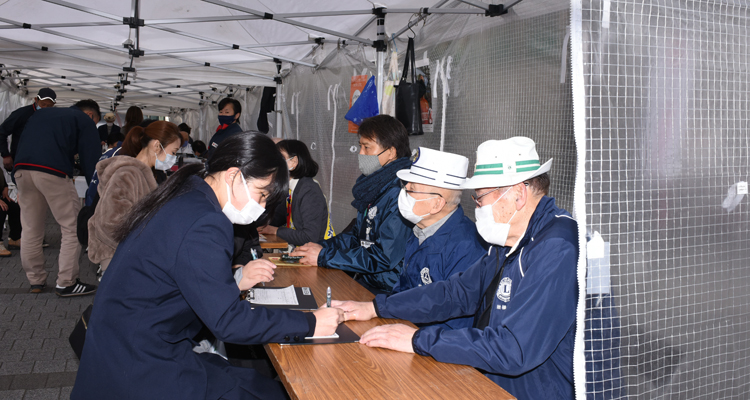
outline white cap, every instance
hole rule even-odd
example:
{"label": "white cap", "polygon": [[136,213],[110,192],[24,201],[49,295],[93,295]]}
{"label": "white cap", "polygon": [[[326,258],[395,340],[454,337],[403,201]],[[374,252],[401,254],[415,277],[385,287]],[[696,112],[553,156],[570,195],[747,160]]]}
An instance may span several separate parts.
{"label": "white cap", "polygon": [[451,153],[444,152],[422,147],[418,147],[412,156],[412,164],[411,168],[398,171],[397,176],[404,181],[434,186],[447,189],[460,190],[462,185],[466,179],[469,161],[467,157]]}
{"label": "white cap", "polygon": [[473,189],[510,186],[522,182],[549,171],[552,163],[552,159],[541,165],[534,141],[525,137],[514,137],[504,140],[487,140],[477,148],[477,160],[473,176],[464,183],[462,189]]}

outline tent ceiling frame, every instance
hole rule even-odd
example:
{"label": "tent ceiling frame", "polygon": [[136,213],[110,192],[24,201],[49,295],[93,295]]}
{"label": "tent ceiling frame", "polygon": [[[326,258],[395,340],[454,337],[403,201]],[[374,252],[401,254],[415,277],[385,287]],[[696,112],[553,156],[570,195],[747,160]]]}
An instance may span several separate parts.
{"label": "tent ceiling frame", "polygon": [[[279,16],[240,6],[229,3],[219,0],[201,0],[203,1],[212,4],[221,6],[238,11],[258,16],[264,19],[271,19],[283,23],[308,29],[319,32],[330,34],[330,35],[355,41],[368,45],[375,43],[371,40],[362,38],[358,36],[352,35],[305,23],[293,20],[279,15]],[[367,12],[358,14],[370,14],[371,10],[367,10]],[[339,15],[352,15],[350,14],[336,14]],[[304,16],[310,16],[311,13]],[[267,16],[271,16],[271,18],[266,18]]]}
{"label": "tent ceiling frame", "polygon": [[[124,18],[118,16],[75,4],[60,0],[43,0],[43,1],[95,15],[121,22]],[[159,25],[151,25],[148,27],[175,34],[182,36],[204,41],[218,45],[227,46],[230,50],[235,48],[234,44],[224,42],[196,35]],[[314,67],[316,65],[285,57],[256,51],[249,48],[244,48],[240,46],[239,50],[274,59],[279,59],[283,61]]]}

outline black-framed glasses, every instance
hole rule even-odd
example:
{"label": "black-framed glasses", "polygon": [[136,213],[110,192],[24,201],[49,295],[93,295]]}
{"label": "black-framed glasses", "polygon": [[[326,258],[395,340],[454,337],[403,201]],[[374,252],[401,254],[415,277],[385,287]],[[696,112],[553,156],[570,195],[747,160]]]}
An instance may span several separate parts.
{"label": "black-framed glasses", "polygon": [[411,193],[418,194],[427,194],[436,196],[443,197],[441,194],[432,192],[426,192],[414,191],[406,189],[406,184],[409,182],[404,182],[402,179],[400,182],[400,187],[406,191],[406,193],[413,194]]}
{"label": "black-framed glasses", "polygon": [[487,195],[496,191],[500,190],[502,187],[498,187],[483,194],[476,197],[473,193],[471,196],[472,199],[475,203],[477,207],[482,207],[481,203],[481,199]]}

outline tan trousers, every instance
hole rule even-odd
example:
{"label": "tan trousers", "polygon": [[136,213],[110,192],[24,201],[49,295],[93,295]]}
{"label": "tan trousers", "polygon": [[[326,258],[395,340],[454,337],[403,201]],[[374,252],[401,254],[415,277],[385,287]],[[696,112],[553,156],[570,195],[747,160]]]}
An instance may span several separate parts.
{"label": "tan trousers", "polygon": [[52,175],[44,172],[28,170],[19,170],[15,174],[18,190],[19,204],[21,208],[21,223],[23,227],[21,238],[21,261],[30,284],[35,285],[45,284],[48,273],[45,269],[45,259],[42,246],[44,235],[47,210],[51,210],[55,219],[60,226],[62,235],[59,258],[59,270],[57,280],[57,285],[66,287],[74,284],[79,275],[79,260],[81,247],[77,239],[77,218],[81,205],[73,180]]}

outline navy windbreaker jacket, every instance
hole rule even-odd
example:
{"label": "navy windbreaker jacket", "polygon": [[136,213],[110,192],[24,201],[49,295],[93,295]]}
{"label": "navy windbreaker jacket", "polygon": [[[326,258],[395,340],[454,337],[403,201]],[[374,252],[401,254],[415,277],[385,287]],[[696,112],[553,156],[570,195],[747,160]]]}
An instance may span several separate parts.
{"label": "navy windbreaker jacket", "polygon": [[[442,281],[457,273],[464,271],[487,253],[487,245],[478,234],[475,223],[465,216],[460,204],[457,209],[437,231],[420,245],[419,240],[414,234],[410,235],[406,248],[403,270],[399,281],[393,289],[393,293],[396,293],[435,282]],[[453,329],[472,326],[473,317],[464,317],[447,321],[446,325]]]}
{"label": "navy windbreaker jacket", "polygon": [[400,191],[399,179],[395,178],[390,184],[385,186],[379,198],[364,212],[358,212],[356,221],[352,230],[324,241],[318,242],[324,248],[320,251],[317,262],[318,265],[363,274],[364,281],[373,287],[390,292],[398,280],[401,273],[407,240],[412,234],[412,225],[401,216],[398,207],[398,195]]}
{"label": "navy windbreaker jacket", "polygon": [[554,199],[544,196],[533,214],[526,232],[512,253],[510,248],[493,246],[488,254],[462,273],[454,275],[447,280],[389,296],[378,295],[374,303],[380,317],[406,319],[415,323],[423,323],[469,315],[480,316],[485,308],[484,299],[490,283],[504,262],[505,266],[499,285],[488,289],[493,292],[489,325],[483,329],[472,328],[450,329],[443,325],[423,327],[416,332],[412,341],[415,353],[429,355],[442,362],[469,365],[481,370],[489,378],[519,399],[574,399],[573,374],[573,354],[577,297],[577,280],[576,271],[578,256],[577,224],[567,212],[555,206]]}
{"label": "navy windbreaker jacket", "polygon": [[89,184],[101,153],[101,148],[98,131],[94,122],[89,116],[73,105],[69,108],[45,108],[38,110],[30,117],[20,138],[14,162],[14,170],[20,169],[41,171],[60,177],[73,177],[74,171],[74,156],[78,154],[82,173]]}
{"label": "navy windbreaker jacket", "polygon": [[[9,115],[7,119],[0,124],[0,156],[5,157],[10,156],[15,158],[17,148],[19,139],[28,120],[34,113],[36,111],[35,104],[32,104],[18,108]],[[7,136],[11,136],[10,150],[8,149]]]}

